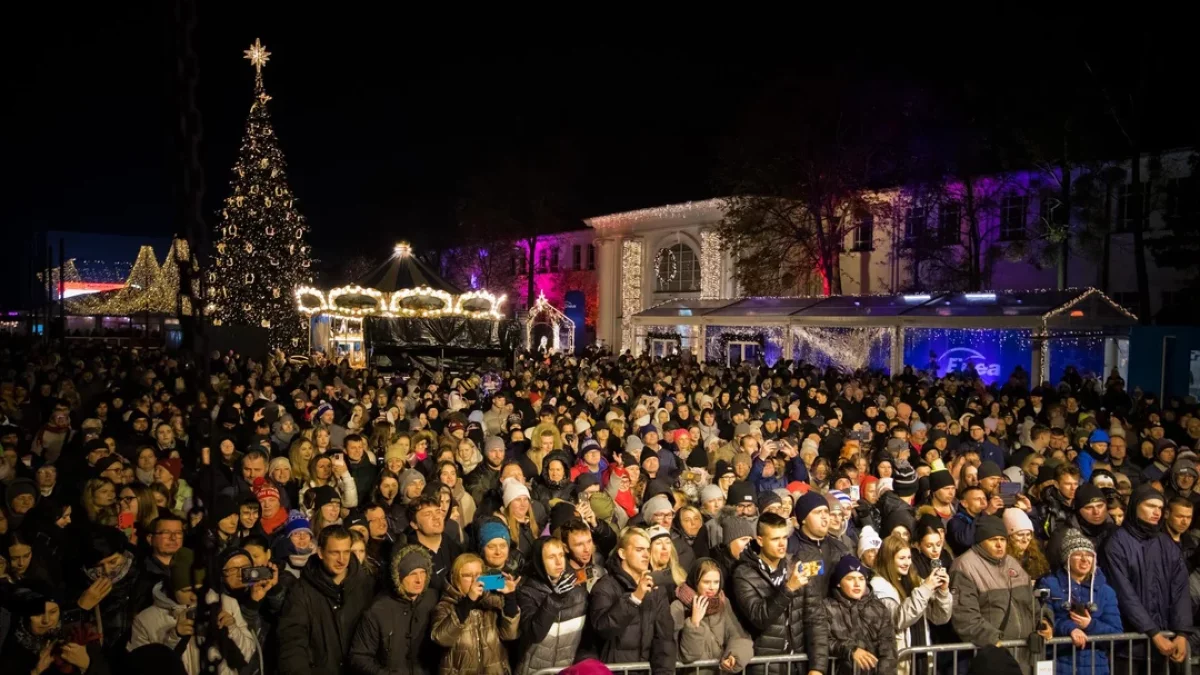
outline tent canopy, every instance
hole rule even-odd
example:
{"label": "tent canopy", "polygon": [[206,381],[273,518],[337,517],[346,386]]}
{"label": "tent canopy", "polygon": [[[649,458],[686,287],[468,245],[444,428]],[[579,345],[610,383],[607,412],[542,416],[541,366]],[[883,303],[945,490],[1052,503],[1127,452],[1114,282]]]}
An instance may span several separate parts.
{"label": "tent canopy", "polygon": [[1015,328],[1093,331],[1128,327],[1138,323],[1137,317],[1095,288],[1058,290],[918,293],[886,295],[811,297],[757,297],[717,300],[675,299],[647,309],[631,317],[633,325],[747,325],[884,326],[947,328]]}
{"label": "tent canopy", "polygon": [[446,280],[431,267],[411,252],[405,244],[397,245],[394,254],[378,267],[354,281],[355,285],[388,293],[403,289],[412,289],[420,287],[427,287],[454,295],[461,294],[461,290]]}

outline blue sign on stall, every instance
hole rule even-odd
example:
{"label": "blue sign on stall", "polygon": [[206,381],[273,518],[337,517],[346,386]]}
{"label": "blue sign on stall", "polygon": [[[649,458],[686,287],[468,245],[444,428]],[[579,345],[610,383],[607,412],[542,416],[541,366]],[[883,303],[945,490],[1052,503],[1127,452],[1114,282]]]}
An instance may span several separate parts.
{"label": "blue sign on stall", "polygon": [[1031,343],[1029,330],[980,330],[911,328],[905,330],[904,363],[917,369],[936,370],[938,376],[959,372],[974,371],[988,384],[1006,381],[1018,365],[1028,374],[1031,362]]}
{"label": "blue sign on stall", "polygon": [[586,296],[584,292],[579,290],[571,290],[564,295],[564,308],[563,312],[575,325],[575,345],[563,345],[564,351],[571,351],[578,353],[585,345]]}

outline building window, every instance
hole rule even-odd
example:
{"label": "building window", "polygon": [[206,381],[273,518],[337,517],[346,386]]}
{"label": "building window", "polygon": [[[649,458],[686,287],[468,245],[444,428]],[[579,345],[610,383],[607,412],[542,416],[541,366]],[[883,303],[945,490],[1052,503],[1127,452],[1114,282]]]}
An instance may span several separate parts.
{"label": "building window", "polygon": [[1148,212],[1145,206],[1145,193],[1146,185],[1144,181],[1136,190],[1132,184],[1123,185],[1118,196],[1116,229],[1119,233],[1132,231],[1135,227],[1146,228]]}
{"label": "building window", "polygon": [[1009,193],[1002,198],[1000,209],[1000,240],[1005,241],[1020,240],[1026,238],[1026,221],[1028,206],[1028,199],[1026,195],[1015,193]]}
{"label": "building window", "polygon": [[919,240],[924,237],[928,218],[928,209],[923,206],[915,206],[906,208],[904,223],[904,237],[906,245],[913,245]]}
{"label": "building window", "polygon": [[595,246],[592,244],[587,245],[587,270],[595,270],[596,256]]}
{"label": "building window", "polygon": [[560,270],[560,250],[556,247],[550,250],[550,271],[557,272]]}
{"label": "building window", "polygon": [[572,248],[572,270],[578,271],[582,269],[582,246],[576,243]]}
{"label": "building window", "polygon": [[938,225],[938,243],[942,245],[952,245],[960,243],[961,237],[962,205],[954,201],[942,203],[939,208]]}
{"label": "building window", "polygon": [[519,276],[525,275],[528,271],[527,266],[526,250],[522,247],[518,246],[514,247],[512,259],[513,259],[514,275]]}
{"label": "building window", "polygon": [[543,249],[537,253],[537,265],[539,273],[545,273],[549,271],[549,258],[548,251]]}
{"label": "building window", "polygon": [[656,292],[696,292],[700,290],[701,271],[698,257],[690,246],[681,243],[673,246],[661,249],[656,256],[655,263]]}
{"label": "building window", "polygon": [[869,212],[863,212],[858,215],[856,227],[854,233],[853,251],[869,251],[873,250],[874,240],[874,223],[873,214]]}

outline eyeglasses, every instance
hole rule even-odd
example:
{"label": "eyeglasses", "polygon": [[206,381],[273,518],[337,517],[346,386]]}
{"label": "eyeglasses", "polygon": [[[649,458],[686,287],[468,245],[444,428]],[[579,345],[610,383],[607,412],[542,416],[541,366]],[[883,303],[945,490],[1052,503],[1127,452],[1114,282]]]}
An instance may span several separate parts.
{"label": "eyeglasses", "polygon": [[185,534],[181,531],[160,531],[153,533],[156,535],[168,538],[182,538]]}
{"label": "eyeglasses", "polygon": [[133,502],[137,500],[137,496],[123,496],[119,498],[122,503],[126,503]]}

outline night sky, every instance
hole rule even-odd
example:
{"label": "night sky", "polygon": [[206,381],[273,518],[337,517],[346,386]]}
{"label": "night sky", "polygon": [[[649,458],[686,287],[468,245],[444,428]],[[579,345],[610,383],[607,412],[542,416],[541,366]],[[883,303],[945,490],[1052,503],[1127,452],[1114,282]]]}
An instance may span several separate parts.
{"label": "night sky", "polygon": [[[903,79],[936,99],[962,89],[964,79],[1018,94],[1024,77],[1056,71],[1056,61],[1089,49],[1106,63],[1121,65],[1123,25],[1080,28],[992,19],[961,35],[929,23],[910,29],[845,25],[773,35],[728,24],[714,16],[693,25],[540,26],[549,18],[463,21],[467,19],[353,12],[325,4],[315,11],[289,3],[201,3],[197,39],[208,226],[227,185],[251,99],[254,71],[241,53],[258,36],[273,55],[264,72],[273,120],[289,165],[289,177],[311,227],[315,255],[327,260],[377,250],[403,238],[422,248],[452,242],[455,211],[467,181],[501,162],[516,149],[553,144],[570,147],[573,190],[567,227],[583,225],[572,219],[716,195],[720,145],[743,123],[743,112],[767,83],[784,76]],[[10,238],[41,230],[70,230],[164,237],[178,229],[174,188],[178,169],[172,129],[177,122],[173,2],[36,5],[34,17],[9,27],[3,47],[8,98],[2,144],[6,191],[0,213]],[[1179,49],[1181,55],[1161,60],[1186,72],[1195,62],[1187,40],[1155,40],[1156,50]],[[20,280],[16,265],[5,268],[0,301],[11,304]],[[824,42],[806,33],[854,35]],[[1180,89],[1195,86],[1192,73]]]}

